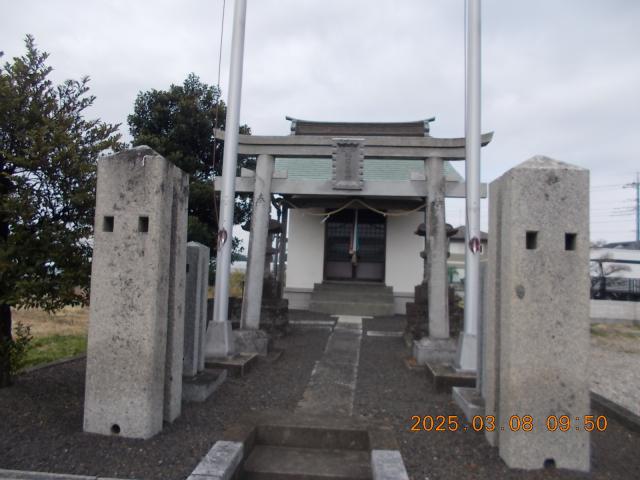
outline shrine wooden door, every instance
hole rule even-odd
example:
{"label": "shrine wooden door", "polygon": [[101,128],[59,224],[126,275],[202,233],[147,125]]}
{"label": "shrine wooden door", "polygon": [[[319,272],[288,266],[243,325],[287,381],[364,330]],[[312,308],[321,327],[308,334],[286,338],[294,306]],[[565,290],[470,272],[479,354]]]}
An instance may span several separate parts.
{"label": "shrine wooden door", "polygon": [[325,248],[324,279],[329,280],[350,280],[384,282],[385,269],[386,235],[386,220],[384,216],[367,209],[346,209],[329,217],[325,224]]}

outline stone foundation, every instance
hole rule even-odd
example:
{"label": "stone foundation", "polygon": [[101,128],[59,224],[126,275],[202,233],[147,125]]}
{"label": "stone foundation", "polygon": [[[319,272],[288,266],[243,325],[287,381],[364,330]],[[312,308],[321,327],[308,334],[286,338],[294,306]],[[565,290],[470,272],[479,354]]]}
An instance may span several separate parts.
{"label": "stone foundation", "polygon": [[[427,284],[423,283],[416,286],[414,290],[414,302],[408,302],[406,305],[406,314],[407,320],[405,334],[405,339],[410,343],[414,340],[418,340],[429,336],[428,311]],[[449,286],[449,331],[452,338],[457,337],[463,329],[464,316],[464,312],[459,303],[460,299],[455,292],[454,288]]]}

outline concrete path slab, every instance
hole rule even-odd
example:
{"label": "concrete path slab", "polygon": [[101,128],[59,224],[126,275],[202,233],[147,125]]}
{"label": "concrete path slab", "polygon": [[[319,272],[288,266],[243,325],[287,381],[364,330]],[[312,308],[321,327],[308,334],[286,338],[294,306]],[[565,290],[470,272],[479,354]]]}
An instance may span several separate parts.
{"label": "concrete path slab", "polygon": [[352,415],[362,334],[362,317],[352,316],[338,316],[335,328],[329,337],[323,357],[315,365],[308,385],[298,406],[297,411],[318,414],[333,414]]}

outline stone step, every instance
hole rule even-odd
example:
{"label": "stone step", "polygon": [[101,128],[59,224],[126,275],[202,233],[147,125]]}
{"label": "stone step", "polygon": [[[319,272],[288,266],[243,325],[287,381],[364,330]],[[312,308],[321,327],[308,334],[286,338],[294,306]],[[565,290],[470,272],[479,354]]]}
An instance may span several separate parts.
{"label": "stone step", "polygon": [[324,282],[314,284],[314,292],[324,291],[335,292],[356,292],[366,294],[368,293],[373,294],[382,294],[387,293],[391,295],[393,294],[393,288],[380,283],[354,282]]}
{"label": "stone step", "polygon": [[366,303],[370,302],[385,303],[393,303],[393,294],[386,292],[375,293],[351,291],[328,291],[323,290],[319,291],[313,291],[311,298],[313,300],[320,300],[322,301],[335,300]]}
{"label": "stone step", "polygon": [[372,479],[370,452],[365,451],[285,447],[261,445],[256,445],[245,462],[243,468],[245,480],[318,480],[341,479]]}
{"label": "stone step", "polygon": [[378,303],[364,303],[348,301],[329,300],[325,301],[320,300],[316,300],[312,298],[308,309],[313,312],[318,312],[327,313],[335,315],[339,315],[378,316],[384,316],[393,315],[394,311],[394,306],[392,302]]}
{"label": "stone step", "polygon": [[289,447],[319,449],[369,450],[369,433],[360,426],[344,424],[340,425],[333,425],[326,423],[319,425],[313,425],[308,423],[284,422],[267,423],[258,426],[256,430],[256,444],[283,447]]}

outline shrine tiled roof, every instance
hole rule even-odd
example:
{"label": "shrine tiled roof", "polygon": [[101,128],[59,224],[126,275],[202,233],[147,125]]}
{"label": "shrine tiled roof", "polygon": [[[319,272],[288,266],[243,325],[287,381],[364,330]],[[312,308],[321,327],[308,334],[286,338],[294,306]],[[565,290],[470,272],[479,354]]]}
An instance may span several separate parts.
{"label": "shrine tiled roof", "polygon": [[[365,159],[363,176],[365,181],[407,181],[411,179],[411,171],[424,174],[424,164],[423,160],[407,159]],[[275,171],[288,171],[288,179],[309,180],[331,180],[332,158],[288,158],[278,157],[275,162]],[[454,169],[450,162],[444,162],[444,172],[447,181],[462,182],[464,181],[460,174]]]}

